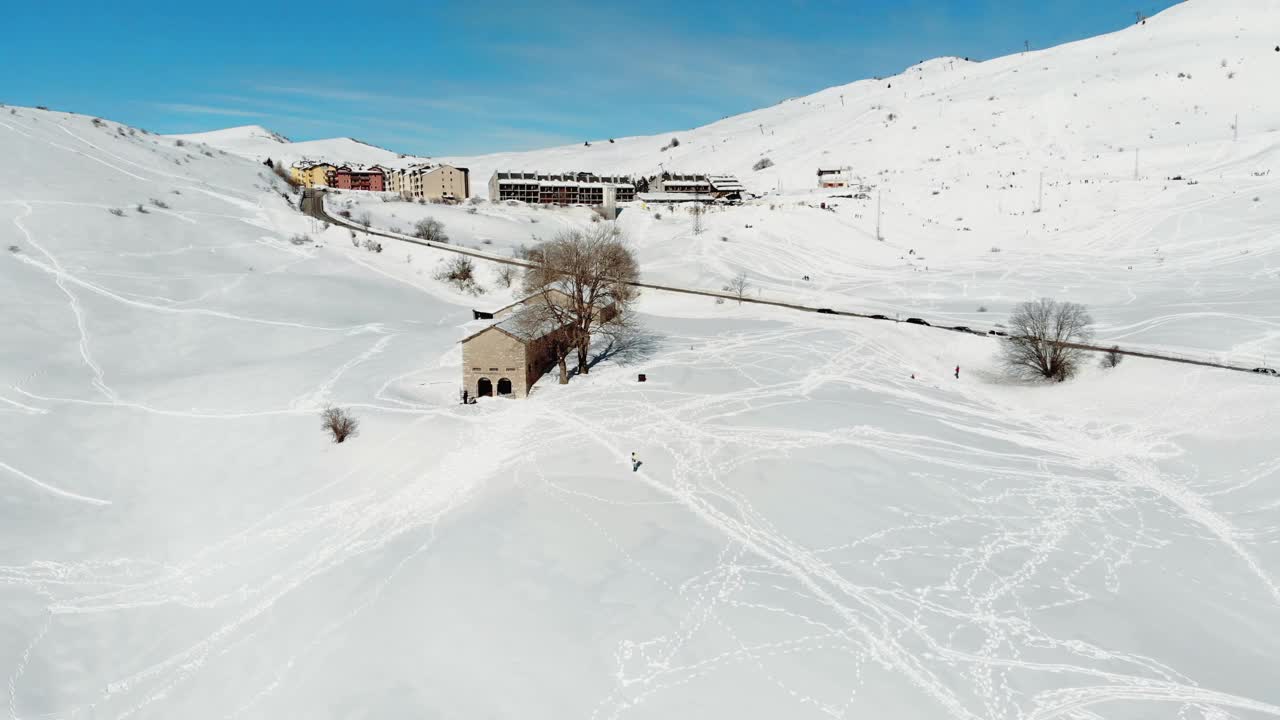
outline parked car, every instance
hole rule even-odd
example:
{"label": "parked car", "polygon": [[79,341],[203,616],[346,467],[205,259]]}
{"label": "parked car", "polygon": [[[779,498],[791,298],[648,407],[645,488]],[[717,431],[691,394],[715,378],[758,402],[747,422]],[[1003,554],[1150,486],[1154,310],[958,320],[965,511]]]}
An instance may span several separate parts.
{"label": "parked car", "polygon": [[853,195],[853,199],[866,200],[870,199],[870,195],[864,192],[860,192]]}
{"label": "parked car", "polygon": [[989,335],[1005,337],[1008,336],[1006,332],[998,330],[989,330],[988,333]]}
{"label": "parked car", "polygon": [[973,332],[972,329],[966,326],[955,326],[950,329],[957,331],[964,332],[969,332],[969,333]]}
{"label": "parked car", "polygon": [[1252,372],[1257,373],[1271,375],[1280,375],[1280,373],[1275,369],[1264,367],[1253,368]]}
{"label": "parked car", "polygon": [[888,320],[887,316],[880,314],[874,314],[868,317],[872,319],[884,320]]}
{"label": "parked car", "polygon": [[912,324],[927,326],[931,326],[928,322],[920,318],[911,317],[913,318],[908,318],[905,322]]}
{"label": "parked car", "polygon": [[819,308],[815,311],[821,314],[837,314],[834,310],[830,308]]}

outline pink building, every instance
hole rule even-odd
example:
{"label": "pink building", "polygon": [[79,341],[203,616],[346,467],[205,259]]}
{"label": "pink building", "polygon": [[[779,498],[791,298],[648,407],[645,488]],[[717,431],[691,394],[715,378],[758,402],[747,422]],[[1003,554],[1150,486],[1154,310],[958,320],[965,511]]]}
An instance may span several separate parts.
{"label": "pink building", "polygon": [[332,187],[340,189],[375,191],[383,191],[385,187],[385,175],[383,169],[377,166],[369,168],[358,168],[354,169],[348,166],[341,166],[332,171],[329,175],[328,184]]}

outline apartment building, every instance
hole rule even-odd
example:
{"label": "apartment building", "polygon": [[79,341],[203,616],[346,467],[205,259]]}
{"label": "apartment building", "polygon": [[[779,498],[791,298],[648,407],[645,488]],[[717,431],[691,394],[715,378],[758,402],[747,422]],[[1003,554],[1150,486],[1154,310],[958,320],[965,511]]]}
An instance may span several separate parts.
{"label": "apartment building", "polygon": [[587,172],[571,172],[547,174],[532,172],[514,172],[500,171],[494,173],[489,182],[489,198],[495,202],[514,200],[534,204],[582,205],[599,206],[607,204],[611,195],[614,202],[628,202],[635,199],[636,188],[634,180],[630,176],[614,175],[599,175]]}
{"label": "apartment building", "polygon": [[409,199],[425,199],[431,201],[462,201],[470,195],[469,169],[446,165],[421,164],[389,172],[387,189]]}
{"label": "apartment building", "polygon": [[358,190],[379,192],[385,190],[385,170],[377,165],[367,168],[344,166],[337,167],[329,173],[328,183],[330,187],[348,190]]}

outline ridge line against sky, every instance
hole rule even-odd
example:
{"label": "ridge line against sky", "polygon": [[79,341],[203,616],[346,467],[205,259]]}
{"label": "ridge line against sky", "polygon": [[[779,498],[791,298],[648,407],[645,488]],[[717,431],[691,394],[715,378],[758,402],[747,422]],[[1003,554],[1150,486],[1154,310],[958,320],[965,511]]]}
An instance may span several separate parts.
{"label": "ridge line against sky", "polygon": [[346,135],[400,152],[431,156],[507,151],[680,130],[864,78],[895,74],[922,60],[947,55],[986,59],[1022,50],[1024,40],[1037,49],[1117,30],[1133,23],[1135,9],[1151,15],[1178,3],[1173,0],[1143,0],[1132,8],[1104,0],[1051,3],[1029,0],[915,0],[833,3],[804,0],[690,4],[664,0],[608,8],[580,0],[551,0],[538,4],[497,2],[480,11],[437,3],[388,2],[372,7],[313,2],[303,14],[293,5],[228,0],[215,6],[147,3],[127,0],[109,4],[54,0],[7,9],[12,66],[0,102],[54,108],[109,118],[163,133],[190,133],[248,124],[261,124],[298,141]]}

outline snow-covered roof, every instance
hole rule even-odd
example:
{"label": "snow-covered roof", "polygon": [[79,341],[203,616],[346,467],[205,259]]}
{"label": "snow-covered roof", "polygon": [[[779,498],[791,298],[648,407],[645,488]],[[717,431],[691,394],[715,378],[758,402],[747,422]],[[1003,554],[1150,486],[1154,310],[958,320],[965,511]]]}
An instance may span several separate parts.
{"label": "snow-covered roof", "polygon": [[740,192],[746,189],[736,177],[729,175],[712,175],[708,178],[713,188],[718,191],[735,192]]}

